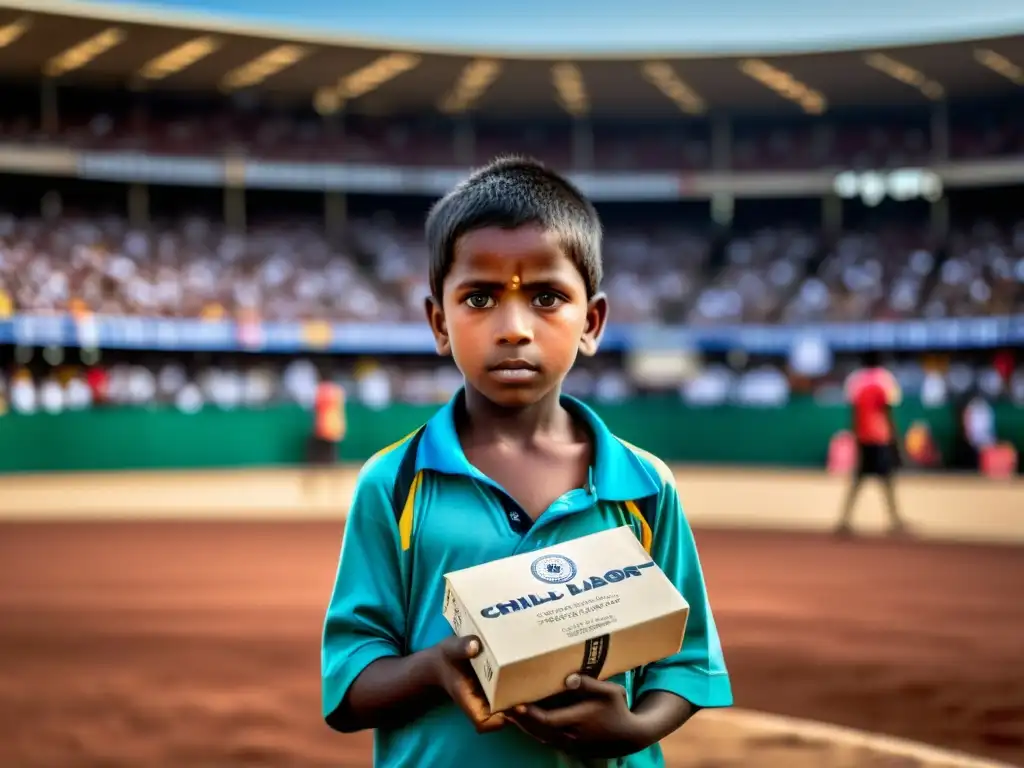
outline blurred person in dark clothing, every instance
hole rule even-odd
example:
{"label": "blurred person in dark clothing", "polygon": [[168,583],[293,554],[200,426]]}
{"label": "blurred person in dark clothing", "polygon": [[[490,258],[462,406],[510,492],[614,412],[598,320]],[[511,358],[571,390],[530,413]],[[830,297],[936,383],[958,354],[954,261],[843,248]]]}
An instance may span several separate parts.
{"label": "blurred person in dark clothing", "polygon": [[958,416],[958,437],[957,466],[961,469],[977,471],[981,468],[981,456],[983,451],[996,445],[995,414],[992,405],[977,387],[970,394],[960,405]]}

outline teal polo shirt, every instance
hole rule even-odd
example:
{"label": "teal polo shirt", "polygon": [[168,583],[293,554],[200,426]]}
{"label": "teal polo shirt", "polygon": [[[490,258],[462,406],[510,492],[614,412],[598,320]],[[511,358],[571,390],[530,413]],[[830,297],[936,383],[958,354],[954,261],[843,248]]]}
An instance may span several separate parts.
{"label": "teal polo shirt", "polygon": [[[657,563],[688,601],[691,610],[681,651],[668,659],[610,678],[625,687],[631,704],[649,690],[670,691],[703,708],[731,706],[731,688],[692,533],[683,513],[671,473],[662,461],[615,437],[593,411],[579,401],[563,395],[562,404],[592,432],[595,451],[587,487],[568,491],[534,521],[500,486],[469,463],[456,433],[454,414],[461,391],[420,429],[374,456],[362,467],[347,520],[337,574],[322,634],[322,707],[325,718],[340,705],[353,681],[372,661],[423,651],[453,634],[442,614],[445,573],[556,544],[605,529],[629,524]],[[628,768],[653,768],[665,765],[659,745],[619,760],[583,762],[552,750],[512,726],[481,736],[453,703],[438,707],[404,727],[375,731],[375,766],[431,768],[484,764],[491,768],[562,768],[604,765]]]}

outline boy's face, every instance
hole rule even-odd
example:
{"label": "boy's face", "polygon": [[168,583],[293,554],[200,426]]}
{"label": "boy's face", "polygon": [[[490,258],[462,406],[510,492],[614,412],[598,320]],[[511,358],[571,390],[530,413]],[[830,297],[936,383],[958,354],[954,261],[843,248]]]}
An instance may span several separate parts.
{"label": "boy's face", "polygon": [[489,227],[469,232],[456,242],[452,266],[444,282],[442,303],[427,300],[427,312],[439,355],[452,355],[469,385],[497,405],[521,408],[535,403],[558,388],[579,354],[594,355],[607,317],[607,302],[601,294],[588,301],[585,280],[552,233],[536,225],[512,229]]}

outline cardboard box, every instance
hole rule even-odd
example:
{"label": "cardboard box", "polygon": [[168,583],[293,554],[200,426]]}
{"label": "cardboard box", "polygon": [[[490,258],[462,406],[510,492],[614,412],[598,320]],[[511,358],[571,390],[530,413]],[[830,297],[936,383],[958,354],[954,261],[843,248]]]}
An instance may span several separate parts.
{"label": "cardboard box", "polygon": [[493,713],[522,703],[535,702],[565,690],[564,682],[569,673],[582,672],[602,679],[674,655],[681,647],[690,606],[642,547],[632,529],[625,526],[582,537],[554,546],[445,574],[444,616],[458,636],[477,635],[483,644],[482,652],[472,663]]}

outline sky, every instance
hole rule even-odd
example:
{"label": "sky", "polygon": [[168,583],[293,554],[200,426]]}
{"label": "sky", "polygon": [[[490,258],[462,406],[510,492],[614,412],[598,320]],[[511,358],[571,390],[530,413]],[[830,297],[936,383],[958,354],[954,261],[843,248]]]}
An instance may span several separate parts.
{"label": "sky", "polygon": [[681,0],[519,0],[497,4],[483,0],[259,0],[101,0],[105,6],[128,5],[288,27],[406,43],[529,52],[626,52],[656,49],[664,52],[723,53],[799,51],[824,47],[849,47],[937,41],[942,39],[1024,32],[1024,0],[743,0],[708,0],[698,3]]}

